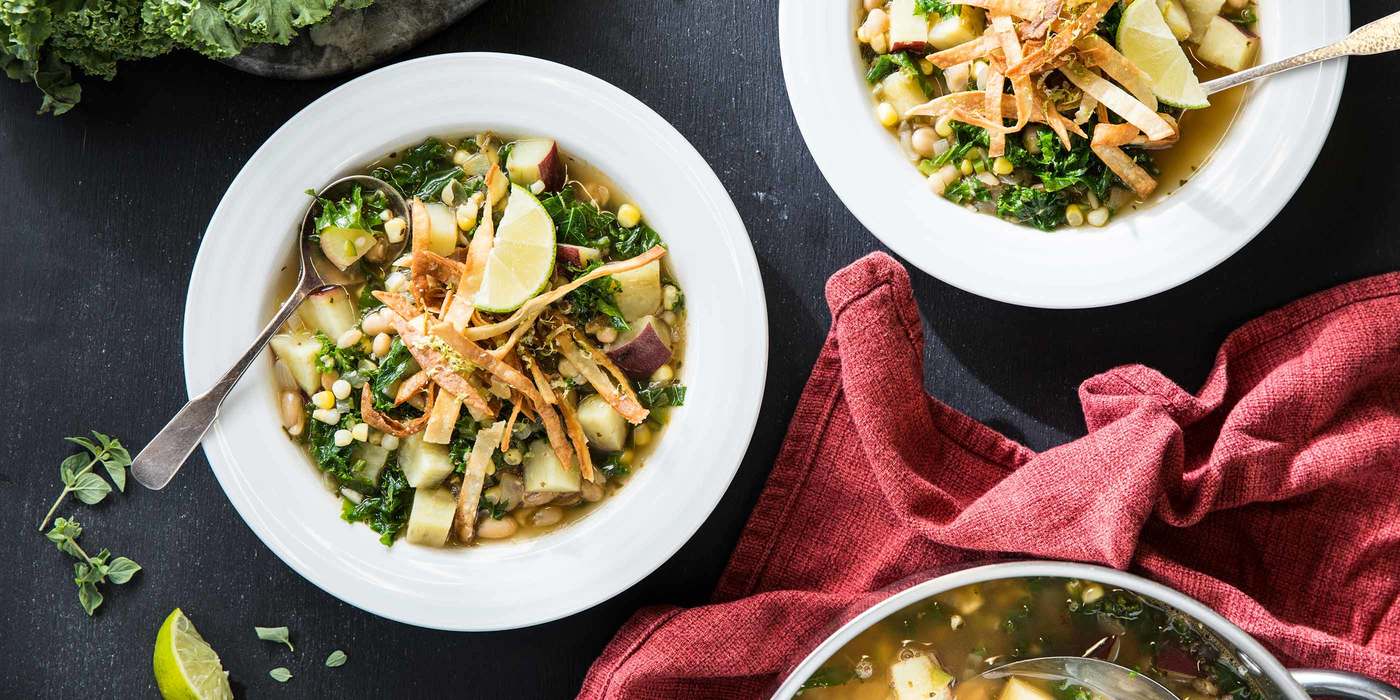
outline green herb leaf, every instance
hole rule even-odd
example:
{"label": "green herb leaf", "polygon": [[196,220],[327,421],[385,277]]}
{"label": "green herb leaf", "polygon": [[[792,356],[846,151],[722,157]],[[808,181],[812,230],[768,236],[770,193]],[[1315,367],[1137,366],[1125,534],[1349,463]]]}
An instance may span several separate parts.
{"label": "green herb leaf", "polygon": [[290,651],[294,651],[294,647],[290,640],[290,635],[289,628],[285,626],[277,627],[259,627],[255,626],[255,633],[260,640],[284,644],[287,646]]}
{"label": "green herb leaf", "polygon": [[342,666],[347,662],[347,655],[342,650],[334,650],[327,658],[324,663],[326,667],[334,668]]}
{"label": "green herb leaf", "polygon": [[106,568],[105,572],[107,580],[112,583],[119,585],[127,583],[141,568],[139,564],[126,557],[116,557]]}
{"label": "green herb leaf", "polygon": [[672,381],[668,382],[651,382],[643,385],[639,382],[636,388],[639,401],[646,409],[680,406],[684,404],[686,393],[686,387],[678,382]]}
{"label": "green herb leaf", "polygon": [[[586,324],[598,315],[608,319],[609,324],[618,331],[628,331],[630,327],[616,303],[616,297],[621,291],[620,284],[609,275],[586,283],[568,294],[569,314],[577,323]],[[569,268],[574,280],[604,264],[602,260],[594,260],[582,269]]]}
{"label": "green herb leaf", "polygon": [[923,16],[935,15],[946,16],[952,15],[960,13],[961,6],[953,4],[947,0],[915,0],[914,7],[915,14]]}
{"label": "green herb leaf", "polygon": [[87,471],[76,476],[71,489],[73,494],[82,502],[89,505],[93,505],[102,501],[112,491],[112,487],[97,474]]}
{"label": "green herb leaf", "polygon": [[855,671],[851,668],[846,666],[823,666],[816,671],[799,687],[799,694],[805,690],[832,687],[843,685],[856,679]]}
{"label": "green herb leaf", "polygon": [[92,616],[97,608],[105,601],[103,596],[94,583],[90,582],[80,582],[78,586],[79,601],[83,608],[89,616]]}
{"label": "green herb leaf", "polygon": [[1062,193],[1015,185],[1008,185],[1002,192],[997,202],[997,213],[1004,218],[1022,223],[1028,224],[1045,231],[1052,231],[1065,223],[1065,208],[1067,204],[1065,197]]}
{"label": "green herb leaf", "polygon": [[73,484],[78,472],[84,468],[90,460],[90,457],[81,453],[77,453],[66,458],[60,465],[60,471],[61,479],[65,486],[71,487]]}
{"label": "green herb leaf", "polygon": [[286,667],[278,667],[269,671],[269,676],[274,680],[280,683],[285,683],[292,678],[292,674]]}
{"label": "green herb leaf", "polygon": [[438,197],[443,189],[454,179],[465,179],[465,171],[452,163],[453,148],[436,138],[428,138],[420,144],[409,150],[392,166],[375,168],[370,175],[390,183],[406,198],[418,197],[426,200]]}

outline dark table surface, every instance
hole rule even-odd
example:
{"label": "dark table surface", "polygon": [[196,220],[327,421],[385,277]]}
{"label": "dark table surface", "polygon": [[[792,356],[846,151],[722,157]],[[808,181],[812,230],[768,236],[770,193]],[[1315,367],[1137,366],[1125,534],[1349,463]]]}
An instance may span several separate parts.
{"label": "dark table surface", "polygon": [[[68,561],[33,530],[59,490],[57,465],[69,452],[61,438],[94,429],[120,436],[136,451],[185,400],[180,338],[186,284],[203,229],[229,182],[254,150],[287,118],[345,79],[292,84],[254,78],[187,54],[123,67],[112,83],[88,83],[82,106],[63,118],[36,117],[34,89],[0,79],[0,189],[6,204],[0,223],[0,336],[9,389],[0,407],[0,441],[11,454],[0,463],[0,697],[154,697],[150,655],[157,627],[171,608],[182,606],[220,653],[241,697],[337,697],[435,696],[556,698],[573,695],[593,658],[633,610],[654,603],[694,605],[706,601],[765,479],[829,321],[821,290],[831,272],[881,246],[842,206],[811,161],[793,122],[781,77],[774,0],[595,0],[577,3],[494,0],[411,55],[473,50],[523,53],[576,66],[617,84],[652,106],[695,144],[724,182],[746,221],[765,279],[771,330],[770,368],[762,414],[746,459],[721,505],[685,547],[645,581],[591,610],[537,628],[490,634],[456,634],[418,629],[372,616],[340,602],[305,581],[269,552],[236,515],[198,454],[164,493],[132,489],[92,508],[70,501],[59,514],[74,514],[89,527],[83,544],[108,547],[146,566],[132,584],[108,590],[108,601],[91,620],[78,605]],[[1039,450],[1084,433],[1075,393],[1078,381],[1121,363],[1145,362],[1192,390],[1202,381],[1218,345],[1233,328],[1264,311],[1340,282],[1400,268],[1400,196],[1400,132],[1394,86],[1400,59],[1385,57],[1354,61],[1340,112],[1317,166],[1287,208],[1250,246],[1216,269],[1173,291],[1117,308],[1069,312],[1017,308],[971,296],[914,270],[914,288],[928,323],[927,386],[934,395]],[[255,640],[253,625],[290,625],[297,652]],[[1383,0],[1354,0],[1356,24],[1395,8]],[[349,653],[347,666],[325,670],[321,660],[336,647]],[[297,677],[280,687],[266,673],[286,665]]]}

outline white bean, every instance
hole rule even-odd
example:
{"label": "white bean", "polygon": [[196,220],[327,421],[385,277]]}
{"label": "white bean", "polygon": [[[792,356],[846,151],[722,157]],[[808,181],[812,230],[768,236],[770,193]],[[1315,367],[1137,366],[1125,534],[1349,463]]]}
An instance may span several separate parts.
{"label": "white bean", "polygon": [[563,517],[563,512],[559,507],[547,506],[541,508],[536,511],[531,518],[531,525],[538,527],[548,527],[559,523]]}
{"label": "white bean", "polygon": [[488,517],[478,524],[475,535],[482,539],[503,539],[511,537],[517,532],[519,527],[515,520],[510,518],[494,519]]}

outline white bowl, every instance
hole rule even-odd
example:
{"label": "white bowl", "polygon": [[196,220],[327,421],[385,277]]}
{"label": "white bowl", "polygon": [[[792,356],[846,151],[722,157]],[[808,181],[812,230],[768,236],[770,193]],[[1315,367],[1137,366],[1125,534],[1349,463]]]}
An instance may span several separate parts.
{"label": "white bowl", "polygon": [[[1086,308],[1123,303],[1172,288],[1214,267],[1249,242],[1285,205],[1313,165],[1333,121],[1345,77],[1345,61],[1335,61],[1270,78],[1254,86],[1239,117],[1212,158],[1184,187],[1152,206],[1123,215],[1103,229],[1075,229],[1049,234],[969,211],[931,194],[892,136],[877,123],[854,36],[858,0],[781,0],[779,11],[781,54],[788,93],[802,134],[821,171],[843,202],[874,235],[920,269],[966,291],[1008,303],[1047,308]],[[1341,39],[1351,27],[1347,0],[1261,0],[1262,61],[1273,61]]]}
{"label": "white bowl", "polygon": [[309,200],[303,193],[430,135],[455,135],[481,129],[557,138],[564,150],[601,170],[638,203],[669,246],[672,269],[687,294],[688,346],[681,379],[691,388],[650,458],[621,491],[577,523],[536,539],[461,549],[434,549],[399,542],[387,549],[367,527],[339,520],[340,500],[327,491],[310,459],[279,429],[270,361],[258,361],[229,400],[203,446],[216,476],[238,512],[269,548],[307,579],[347,603],[388,618],[429,628],[482,631],[515,628],[550,621],[593,606],[634,584],[672,556],[705,520],[729,485],[752,436],[765,380],[767,349],[766,307],[757,263],[743,224],[720,182],[693,147],[657,114],[616,87],[568,67],[530,58],[497,54],[451,54],[419,59],[380,69],[338,88],[298,113],[257,151],[231,185],[205,233],[191,279],[184,331],[186,382],[191,394],[207,389],[257,333],[281,293],[279,268],[293,262],[293,236]]}

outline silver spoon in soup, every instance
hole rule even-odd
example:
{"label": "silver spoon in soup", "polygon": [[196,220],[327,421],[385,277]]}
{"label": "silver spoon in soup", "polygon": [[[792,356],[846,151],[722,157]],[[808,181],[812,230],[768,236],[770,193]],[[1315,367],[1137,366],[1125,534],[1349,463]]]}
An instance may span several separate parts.
{"label": "silver spoon in soup", "polygon": [[386,182],[370,176],[357,175],[336,180],[321,190],[307,210],[298,233],[299,275],[295,289],[247,350],[209,390],[190,400],[135,458],[130,469],[133,477],[146,488],[158,490],[166,486],[200,442],[218,415],[219,407],[254,360],[273,336],[310,295],[319,292],[356,283],[365,279],[360,270],[360,258],[368,256],[382,260],[397,257],[403,250],[407,236],[400,227],[397,237],[386,231],[374,231],[375,225],[385,228],[383,220],[364,223],[365,202],[375,202],[374,211],[389,211],[392,217],[408,218],[408,207],[398,192]]}
{"label": "silver spoon in soup", "polygon": [[1212,94],[1272,75],[1319,62],[1347,56],[1372,55],[1400,50],[1400,11],[1358,28],[1346,37],[1332,44],[1282,60],[1252,68],[1206,82],[1201,85],[1206,94]]}
{"label": "silver spoon in soup", "polygon": [[1082,687],[1092,692],[1092,696],[1118,700],[1178,700],[1177,696],[1165,687],[1143,674],[1101,659],[1084,657],[1045,657],[1012,662],[987,671],[963,684],[959,697],[978,697],[977,693],[967,694],[967,686],[975,684],[988,684],[986,697],[993,697],[992,691],[1005,684],[995,696],[1001,698],[1034,698],[1049,695],[1031,690],[1018,693],[1017,685],[1029,688],[1036,682],[1068,683]]}

